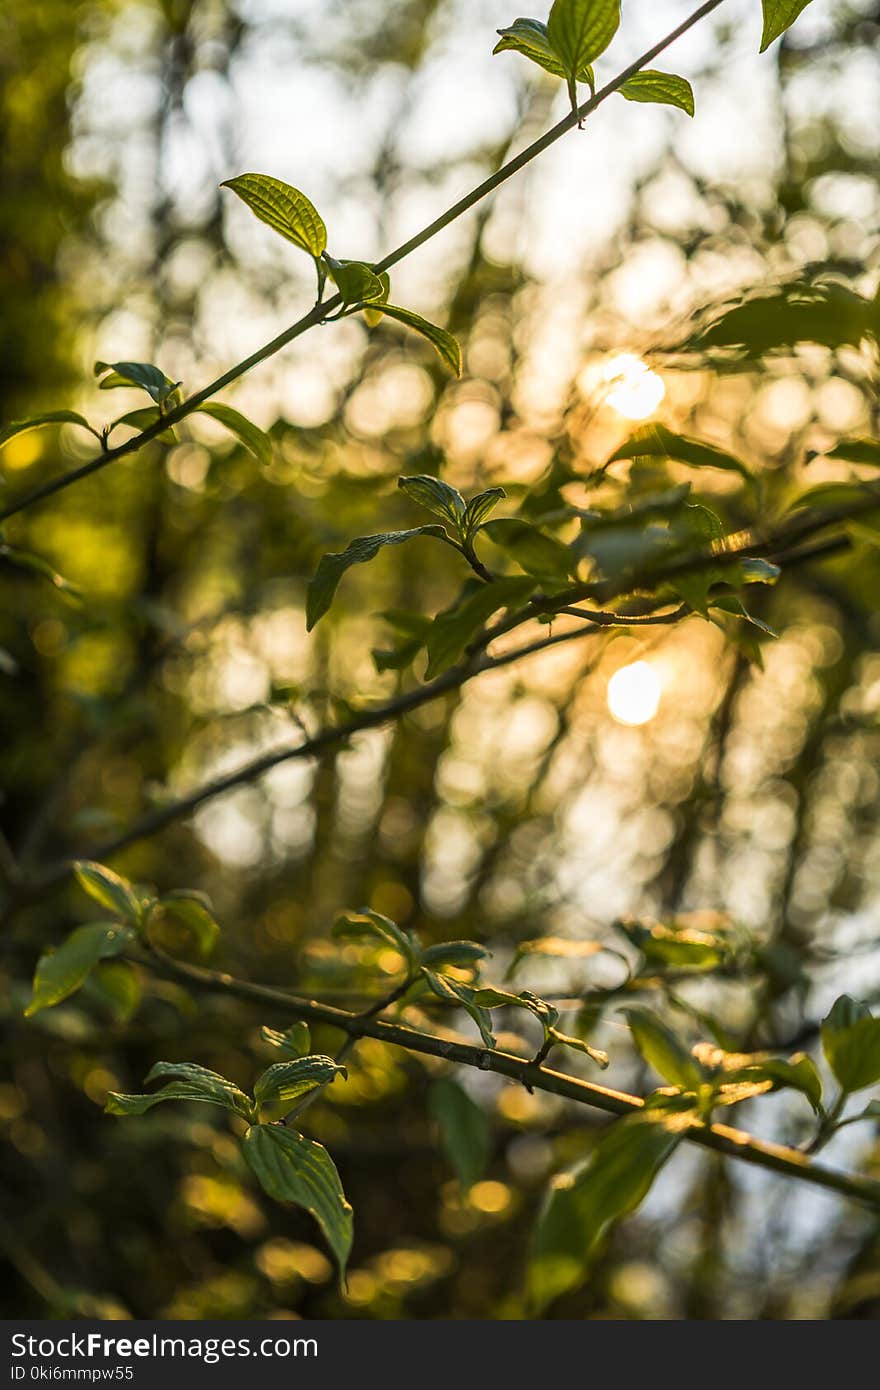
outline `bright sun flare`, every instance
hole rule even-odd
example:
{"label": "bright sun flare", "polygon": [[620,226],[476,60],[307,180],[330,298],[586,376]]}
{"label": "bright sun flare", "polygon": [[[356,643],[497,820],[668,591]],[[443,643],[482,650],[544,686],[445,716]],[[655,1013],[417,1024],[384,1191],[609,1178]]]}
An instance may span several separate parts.
{"label": "bright sun flare", "polygon": [[661,683],[656,670],[647,661],[638,661],[618,669],[609,679],[607,691],[607,701],[610,712],[617,722],[632,726],[645,724],[657,714],[661,696]]}
{"label": "bright sun flare", "polygon": [[621,353],[608,360],[602,371],[603,380],[609,384],[606,400],[619,414],[630,420],[643,420],[653,414],[665,396],[665,385],[661,377],[636,355],[632,353]]}

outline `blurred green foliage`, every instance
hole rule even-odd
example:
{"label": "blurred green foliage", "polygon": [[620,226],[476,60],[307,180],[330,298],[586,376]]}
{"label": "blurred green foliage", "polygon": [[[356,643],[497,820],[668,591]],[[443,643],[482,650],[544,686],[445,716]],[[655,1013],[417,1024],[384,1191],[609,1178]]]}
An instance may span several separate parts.
{"label": "blurred green foliage", "polygon": [[[350,324],[315,331],[308,348],[255,378],[250,406],[273,440],[273,460],[261,463],[220,428],[202,420],[8,524],[7,542],[43,555],[83,593],[80,601],[4,564],[0,640],[0,858],[28,874],[107,842],[149,808],[408,679],[369,655],[400,642],[399,610],[435,613],[454,600],[462,578],[446,546],[397,547],[360,570],[312,638],[305,638],[305,589],[321,555],[365,534],[418,524],[397,476],[443,472],[467,494],[502,484],[527,515],[595,496],[592,473],[634,428],[603,401],[602,366],[617,353],[655,350],[667,391],[658,419],[750,462],[772,511],[812,483],[849,477],[849,464],[820,461],[842,435],[877,434],[876,383],[863,353],[831,345],[764,363],[679,372],[680,321],[749,285],[822,269],[866,295],[877,281],[877,130],[853,114],[847,81],[877,82],[877,6],[835,3],[822,23],[783,44],[772,74],[774,158],[716,180],[676,124],[633,173],[618,226],[562,283],[546,283],[516,230],[529,198],[480,211],[427,274],[424,306],[465,341],[465,379],[453,383],[430,350],[392,326],[367,334]],[[710,907],[745,923],[760,945],[763,980],[683,981],[677,1024],[710,1011],[741,1046],[817,1047],[817,1023],[836,993],[878,993],[878,551],[869,527],[852,549],[795,571],[754,606],[780,642],[736,645],[696,620],[668,637],[616,637],[550,665],[517,666],[302,767],[293,762],[124,851],[113,864],[137,883],[208,890],[223,931],[216,961],[233,973],[360,1008],[374,994],[377,960],[330,940],[337,912],[367,904],[433,941],[472,937],[507,962],[521,942],[545,935],[610,943],[614,918]],[[198,1060],[246,1089],[274,1056],[259,1030],[291,1021],[107,961],[71,1001],[24,1020],[34,965],[42,950],[87,918],[80,893],[67,886],[11,915],[3,936],[2,1247],[6,1316],[520,1317],[528,1235],[550,1171],[583,1158],[601,1118],[485,1076],[457,1078],[492,1120],[485,1169],[463,1188],[444,1148],[435,1088],[449,1070],[366,1039],[349,1061],[349,1080],[308,1111],[308,1132],[331,1149],[358,1219],[345,1295],[306,1215],[274,1207],[254,1186],[235,1140],[206,1107],[162,1107],[141,1122],[102,1117],[108,1091],[136,1091],[157,1057]],[[546,121],[558,84],[510,67],[507,107],[441,159],[404,132],[431,124],[418,95],[448,59],[454,3],[333,4],[321,25],[268,6],[127,0],[11,0],[0,19],[3,201],[0,216],[0,281],[7,329],[0,354],[2,420],[70,403],[101,423],[109,414],[89,375],[95,356],[153,359],[191,389],[264,334],[249,321],[289,322],[311,287],[224,217],[216,187],[265,138],[267,168],[278,149],[236,86],[251,65],[259,86],[270,47],[309,83],[322,120],[339,104],[341,167],[319,201],[360,217],[384,244],[408,203],[468,185]],[[587,1286],[554,1302],[550,1317],[875,1317],[880,1306],[876,1230],[865,1214],[765,1179],[746,1192],[724,1161],[675,1157],[650,1203],[612,1238]],[[577,1025],[589,1034],[591,996],[620,976],[608,953],[548,963],[536,953],[518,967],[517,982],[583,1005]],[[657,661],[670,685],[657,719],[640,731],[612,721],[605,702],[608,673],[636,657]],[[39,483],[88,456],[68,429],[22,436],[3,451],[4,492]],[[361,165],[347,165],[351,101],[384,91]],[[603,1032],[618,1084],[645,1089],[645,1065],[613,1024]],[[746,522],[733,481],[701,473],[698,494],[733,526]],[[737,40],[733,21],[694,75],[698,108]],[[775,1136],[803,1140],[808,1106],[771,1099]],[[877,1173],[877,1144],[856,1126],[846,1161]],[[510,17],[484,2],[467,26],[479,45]],[[640,475],[613,469],[601,497],[623,502]],[[652,299],[638,296],[654,265],[676,269]],[[644,484],[679,486],[687,469],[663,463]],[[314,1050],[332,1053],[339,1035],[317,1029]]]}

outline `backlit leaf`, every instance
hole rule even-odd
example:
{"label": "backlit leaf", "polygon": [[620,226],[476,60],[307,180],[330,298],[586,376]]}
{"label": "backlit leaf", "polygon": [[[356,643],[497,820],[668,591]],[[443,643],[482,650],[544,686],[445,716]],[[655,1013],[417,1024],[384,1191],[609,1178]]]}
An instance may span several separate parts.
{"label": "backlit leaf", "polygon": [[315,1219],[336,1259],[341,1278],[344,1274],[353,1239],[353,1211],[346,1198],[334,1163],[323,1146],[277,1124],[262,1124],[250,1128],[244,1139],[242,1149],[245,1158],[266,1193],[276,1201],[292,1203],[307,1210]]}
{"label": "backlit leaf", "polygon": [[759,51],[763,53],[771,43],[790,27],[810,2],[810,0],[762,0],[763,26],[761,43]]}
{"label": "backlit leaf", "polygon": [[265,466],[271,465],[273,457],[271,440],[265,432],[240,412],[225,404],[217,402],[205,402],[197,408],[199,412],[210,416],[232,433],[257,460]]}
{"label": "backlit leaf", "polygon": [[419,333],[432,344],[443,361],[456,377],[460,377],[462,373],[462,356],[460,344],[452,334],[410,310],[383,302],[381,311],[382,315],[395,319]]}
{"label": "backlit leaf", "polygon": [[325,224],[311,202],[302,192],[278,179],[264,174],[246,173],[220,184],[236,193],[258,218],[286,239],[316,258],[320,257],[326,248],[327,236]]}
{"label": "backlit leaf", "polygon": [[133,942],[134,934],[130,928],[114,923],[105,922],[81,926],[75,929],[57,949],[45,952],[39,959],[34,977],[32,997],[25,1010],[25,1016],[31,1016],[44,1008],[54,1006],[77,991],[82,985],[95,965],[100,961],[117,955]]}
{"label": "backlit leaf", "polygon": [[442,1146],[453,1167],[462,1186],[467,1189],[482,1177],[489,1158],[491,1142],[491,1130],[486,1110],[474,1100],[462,1086],[450,1079],[444,1078],[433,1083],[428,1092],[428,1108],[439,1129]]}
{"label": "backlit leaf", "polygon": [[459,658],[470,641],[498,609],[523,601],[536,588],[537,580],[525,577],[512,577],[498,580],[472,591],[456,607],[441,614],[435,619],[428,634],[426,643],[429,659],[426,675],[429,680],[448,668]]}
{"label": "backlit leaf", "polygon": [[692,117],[695,110],[693,90],[690,83],[685,78],[655,70],[643,69],[626,80],[618,90],[629,101],[665,104],[680,108]]}
{"label": "backlit leaf", "polygon": [[11,422],[0,430],[0,447],[14,437],[30,431],[56,424],[62,424],[67,423],[79,425],[95,435],[97,433],[80,413],[67,410],[59,410],[43,413],[24,420]]}
{"label": "backlit leaf", "polygon": [[351,566],[372,561],[383,547],[398,545],[419,536],[431,536],[449,543],[449,538],[443,527],[436,525],[427,525],[407,530],[373,535],[354,539],[343,552],[329,553],[322,556],[315,574],[308,586],[306,612],[307,630],[311,630],[331,606],[338,585],[343,575]]}

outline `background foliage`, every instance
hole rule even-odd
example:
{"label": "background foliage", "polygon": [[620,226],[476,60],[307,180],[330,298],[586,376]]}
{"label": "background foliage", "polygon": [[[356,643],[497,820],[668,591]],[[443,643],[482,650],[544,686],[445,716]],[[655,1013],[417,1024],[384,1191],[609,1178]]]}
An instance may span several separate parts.
{"label": "background foliage", "polygon": [[[272,433],[272,460],[261,462],[204,419],[8,524],[5,539],[46,556],[84,595],[71,597],[7,565],[0,625],[3,837],[28,872],[110,839],[145,810],[406,680],[370,656],[400,640],[378,612],[444,608],[462,580],[445,546],[397,547],[345,579],[331,615],[306,638],[305,589],[321,555],[359,535],[425,521],[396,485],[398,475],[437,472],[468,494],[503,483],[511,497],[586,497],[582,481],[633,431],[604,369],[625,371],[624,410],[643,410],[661,380],[651,417],[745,458],[771,501],[852,471],[822,456],[844,436],[878,434],[866,353],[814,345],[727,371],[683,362],[670,350],[707,308],[752,286],[820,272],[867,295],[877,284],[880,10],[869,0],[818,2],[760,62],[758,7],[732,0],[674,54],[697,91],[697,118],[616,104],[395,273],[395,297],[456,331],[466,349],[463,379],[453,381],[427,345],[389,324],[369,334],[355,319],[313,331],[229,395]],[[878,992],[877,553],[866,542],[791,573],[752,606],[781,636],[755,650],[701,621],[574,646],[501,671],[311,764],[289,763],[119,854],[115,867],[137,882],[208,890],[223,928],[217,963],[237,974],[356,1007],[367,1006],[384,963],[330,940],[337,913],[366,904],[432,940],[479,939],[503,969],[521,941],[542,935],[620,943],[616,917],[706,909],[729,914],[760,944],[763,978],[685,982],[685,995],[746,1046],[814,1047],[817,1023],[840,992]],[[492,32],[512,17],[496,0],[398,0],[392,5],[164,0],[11,1],[2,20],[0,269],[6,328],[0,356],[0,419],[69,403],[100,420],[109,413],[90,376],[93,359],[156,361],[192,389],[282,327],[311,302],[311,269],[216,187],[239,168],[264,168],[308,190],[351,255],[376,256],[495,167],[566,105],[560,85],[512,55],[490,58]],[[487,1075],[461,1076],[450,1094],[445,1068],[366,1039],[348,1062],[349,1076],[308,1112],[307,1131],[331,1148],[358,1218],[346,1294],[307,1217],[264,1200],[219,1117],[165,1106],[136,1124],[101,1117],[107,1091],[136,1091],[157,1057],[195,1058],[246,1088],[274,1058],[259,1029],[290,1021],[109,963],[71,1003],[24,1020],[35,957],[88,914],[81,892],[67,886],[12,917],[3,937],[2,1225],[7,1315],[499,1317],[520,1315],[524,1250],[548,1174],[583,1156],[603,1117]],[[588,1285],[550,1305],[550,1317],[875,1316],[880,1298],[875,1222],[856,1207],[707,1155],[678,1152],[643,1206],[599,1253]],[[23,434],[3,450],[6,490],[33,485],[89,455],[74,431]],[[443,1109],[471,1096],[492,1118],[484,1162],[462,1188],[439,1139]],[[615,984],[614,959],[525,960],[517,982],[566,1000]],[[640,658],[652,662],[664,687],[657,716],[637,728],[613,721],[605,701],[610,674]],[[644,1092],[648,1075],[620,1020],[596,1033],[612,1059],[612,1083]],[[810,1111],[787,1093],[761,1103],[761,1132],[799,1143]],[[669,1],[632,10],[621,63],[686,12]],[[836,1162],[877,1173],[876,1126],[853,1126],[833,1141]],[[698,494],[736,524],[737,479],[705,470]],[[618,360],[654,350],[652,378]],[[333,1051],[339,1035],[317,1031],[316,1050]],[[669,463],[668,485],[693,477]]]}

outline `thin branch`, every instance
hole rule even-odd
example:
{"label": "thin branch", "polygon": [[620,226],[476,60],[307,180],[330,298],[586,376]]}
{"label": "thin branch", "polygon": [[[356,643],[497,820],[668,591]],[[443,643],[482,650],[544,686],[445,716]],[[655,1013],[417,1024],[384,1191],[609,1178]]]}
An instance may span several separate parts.
{"label": "thin branch", "polygon": [[[495,670],[555,646],[602,632],[604,625],[594,623],[537,639],[492,656],[486,650],[491,643],[542,614],[559,611],[557,605],[573,593],[582,598],[602,593],[606,600],[619,598],[648,580],[629,578],[624,589],[620,581],[585,584],[565,595],[540,597],[488,627],[472,645],[464,661],[428,683],[360,713],[346,723],[328,728],[297,744],[277,748],[151,812],[115,836],[74,856],[106,860],[134,842],[150,837],[189,814],[209,799],[258,778],[282,762],[319,755],[365,730],[379,727],[458,689],[485,672]],[[753,538],[747,533],[742,547],[715,556],[707,553],[676,561],[664,570],[656,567],[649,581],[653,584],[712,565],[728,565],[758,549],[774,556],[774,539],[768,538],[757,547],[748,544]],[[799,539],[880,504],[880,492],[866,484],[867,496],[847,507],[796,520]],[[17,887],[10,895],[13,909],[39,898],[66,878],[71,867],[67,861],[51,865],[41,874]],[[806,563],[827,553],[828,541],[788,551],[788,567]],[[784,524],[775,542],[776,550],[787,545],[791,531],[790,523]],[[679,609],[667,616],[670,622],[688,616]]]}
{"label": "thin branch", "polygon": [[[388,254],[373,267],[376,273],[386,271],[407,257],[456,220],[541,154],[592,112],[627,81],[706,16],[719,7],[723,0],[707,0],[697,10],[614,78],[588,100],[482,182],[419,232]],[[326,321],[331,314],[342,306],[341,296],[337,294],[327,301],[316,303],[308,313],[269,342],[167,413],[150,427],[118,446],[108,449],[79,467],[35,489],[0,511],[1,522],[73,485],[117,460],[134,452],[192,413],[207,400],[316,325]]]}
{"label": "thin branch", "polygon": [[[365,1014],[355,1014],[272,987],[247,982],[223,973],[173,960],[153,948],[151,960],[136,959],[158,973],[185,981],[194,986],[280,1009],[293,1018],[336,1027],[353,1039],[368,1037],[413,1052],[499,1074],[535,1090],[539,1090],[619,1116],[637,1113],[645,1104],[640,1097],[592,1083],[514,1055],[427,1034],[406,1024],[393,1023]],[[724,1124],[697,1124],[683,1132],[684,1139],[715,1152],[817,1186],[880,1210],[880,1184],[867,1179],[840,1173],[815,1164],[801,1151],[760,1139]]]}

